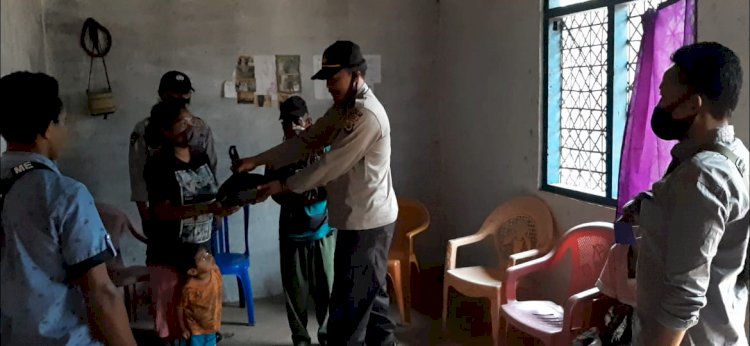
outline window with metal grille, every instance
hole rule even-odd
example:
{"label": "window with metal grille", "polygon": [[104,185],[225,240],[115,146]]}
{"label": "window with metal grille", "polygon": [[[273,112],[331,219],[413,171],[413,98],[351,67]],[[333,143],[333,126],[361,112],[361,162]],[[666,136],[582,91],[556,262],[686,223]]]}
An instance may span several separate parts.
{"label": "window with metal grille", "polygon": [[546,0],[544,10],[544,110],[544,124],[545,128],[542,189],[553,192],[601,204],[614,205],[616,200],[619,165],[627,108],[632,92],[638,52],[643,31],[640,17],[648,10],[670,0]]}

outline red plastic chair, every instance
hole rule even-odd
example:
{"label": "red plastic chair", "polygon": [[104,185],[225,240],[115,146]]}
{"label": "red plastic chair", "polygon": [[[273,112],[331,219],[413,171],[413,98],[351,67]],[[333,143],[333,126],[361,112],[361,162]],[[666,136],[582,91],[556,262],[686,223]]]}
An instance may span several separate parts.
{"label": "red plastic chair", "polygon": [[[515,266],[508,269],[504,285],[507,301],[500,309],[507,323],[517,329],[542,341],[547,345],[570,345],[573,339],[586,323],[584,315],[585,307],[600,293],[594,286],[606,260],[608,252],[614,241],[613,224],[604,222],[593,222],[577,226],[568,231],[561,239],[556,248],[544,257]],[[552,301],[517,301],[516,289],[520,279],[525,276],[554,266],[565,259],[570,264],[570,281],[565,293],[568,298],[563,307]],[[505,339],[507,339],[507,328],[505,328]]]}

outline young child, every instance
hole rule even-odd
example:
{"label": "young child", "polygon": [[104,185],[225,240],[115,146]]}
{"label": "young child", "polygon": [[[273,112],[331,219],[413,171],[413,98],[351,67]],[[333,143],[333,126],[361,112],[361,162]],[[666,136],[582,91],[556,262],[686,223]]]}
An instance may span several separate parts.
{"label": "young child", "polygon": [[221,273],[216,265],[212,256],[204,245],[196,244],[183,244],[186,278],[177,312],[177,316],[182,330],[183,341],[179,342],[181,346],[211,346],[217,344],[217,334],[220,330],[221,322],[222,300],[223,286]]}

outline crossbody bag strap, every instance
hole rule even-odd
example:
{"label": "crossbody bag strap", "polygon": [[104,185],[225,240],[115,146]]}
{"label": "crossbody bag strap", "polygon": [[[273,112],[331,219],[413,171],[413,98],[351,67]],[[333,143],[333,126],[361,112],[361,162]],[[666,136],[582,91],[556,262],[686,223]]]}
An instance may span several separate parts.
{"label": "crossbody bag strap", "polygon": [[11,177],[4,179],[0,179],[0,243],[4,248],[5,240],[4,231],[2,225],[2,212],[4,205],[5,197],[15,183],[23,177],[27,173],[39,169],[53,170],[49,167],[41,163],[27,161],[14,167],[11,172]]}
{"label": "crossbody bag strap", "polygon": [[745,176],[745,167],[746,163],[737,155],[727,147],[717,143],[711,143],[701,147],[701,151],[710,151],[718,153],[726,158],[735,165],[741,176]]}

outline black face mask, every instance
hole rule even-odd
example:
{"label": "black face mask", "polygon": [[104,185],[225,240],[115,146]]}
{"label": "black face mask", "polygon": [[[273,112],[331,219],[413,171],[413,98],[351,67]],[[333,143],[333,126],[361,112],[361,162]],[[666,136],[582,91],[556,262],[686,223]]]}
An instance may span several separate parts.
{"label": "black face mask", "polygon": [[651,121],[651,127],[655,135],[661,139],[666,140],[682,140],[686,135],[695,119],[695,115],[684,119],[675,119],[671,116],[673,112],[682,101],[680,99],[676,104],[666,107],[656,106],[653,111]]}
{"label": "black face mask", "polygon": [[173,102],[180,105],[185,106],[190,104],[191,99],[190,97],[186,98],[182,97],[176,97],[169,94],[168,94],[159,100],[164,101]]}

